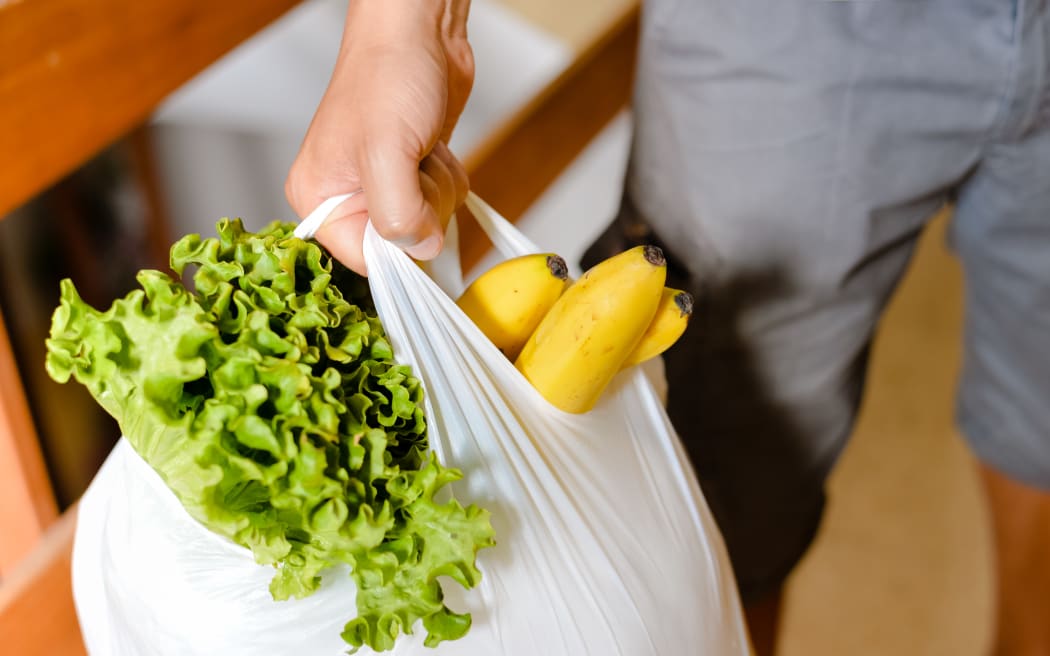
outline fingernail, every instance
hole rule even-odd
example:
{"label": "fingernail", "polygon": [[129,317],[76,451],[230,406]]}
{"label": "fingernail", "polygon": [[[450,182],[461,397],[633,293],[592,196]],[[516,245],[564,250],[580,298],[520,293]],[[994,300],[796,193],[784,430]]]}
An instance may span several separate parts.
{"label": "fingernail", "polygon": [[442,238],[437,235],[433,235],[409,248],[405,249],[409,255],[418,260],[430,260],[437,256],[441,249],[442,243]]}

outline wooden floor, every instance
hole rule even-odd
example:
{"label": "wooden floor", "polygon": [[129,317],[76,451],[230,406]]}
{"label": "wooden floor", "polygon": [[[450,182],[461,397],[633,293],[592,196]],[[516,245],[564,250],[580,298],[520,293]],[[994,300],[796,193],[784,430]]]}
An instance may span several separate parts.
{"label": "wooden floor", "polygon": [[[955,381],[958,372],[962,306],[960,270],[943,243],[947,216],[942,215],[933,223],[922,240],[910,270],[892,302],[878,333],[866,396],[856,433],[831,479],[829,511],[816,544],[790,582],[780,652],[784,656],[979,656],[990,638],[991,603],[990,536],[973,462],[951,421]],[[624,6],[625,0],[501,0],[527,18],[573,45],[579,45],[602,19]]]}

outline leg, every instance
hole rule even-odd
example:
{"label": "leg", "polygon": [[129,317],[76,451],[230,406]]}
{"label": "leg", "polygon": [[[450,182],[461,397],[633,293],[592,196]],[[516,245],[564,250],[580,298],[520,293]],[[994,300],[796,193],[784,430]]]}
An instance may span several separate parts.
{"label": "leg", "polygon": [[683,272],[683,281],[698,299],[688,334],[666,355],[670,415],[689,452],[706,498],[723,532],[759,650],[772,653],[777,623],[776,591],[806,550],[819,526],[824,500],[824,480],[848,437],[859,400],[869,341],[881,309],[907,261],[914,238],[945,195],[976,162],[979,145],[998,109],[999,58],[959,41],[957,34],[975,31],[968,11],[932,16],[927,3],[778,2],[759,0],[685,2],[646,2],[635,101],[635,137],[621,217],[585,259],[585,264],[620,248],[624,240],[662,241]]}
{"label": "leg", "polygon": [[1050,493],[1019,483],[987,466],[981,466],[981,474],[992,518],[998,582],[997,587],[998,610],[996,620],[997,630],[993,656],[1044,656],[1050,653]]}
{"label": "leg", "polygon": [[745,607],[744,612],[755,656],[773,656],[776,652],[776,647],[779,630],[782,596],[782,592],[779,588],[762,600],[753,602]]}
{"label": "leg", "polygon": [[[993,522],[998,579],[998,608],[995,652],[997,656],[1050,655],[1050,97],[1043,91],[1041,112],[1017,112],[1034,118],[1015,122],[1012,130],[988,146],[979,168],[961,189],[951,236],[964,268],[967,285],[965,357],[958,404],[959,423],[979,460]],[[1022,31],[1022,43],[1030,54],[1027,63],[1044,65],[1050,38],[1050,15],[1045,14]]]}

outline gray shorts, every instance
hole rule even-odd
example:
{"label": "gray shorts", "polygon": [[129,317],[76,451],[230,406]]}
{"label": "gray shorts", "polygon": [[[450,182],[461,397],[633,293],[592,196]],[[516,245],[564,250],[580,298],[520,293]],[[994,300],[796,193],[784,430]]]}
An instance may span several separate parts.
{"label": "gray shorts", "polygon": [[950,235],[966,276],[965,366],[958,394],[958,421],[979,459],[1021,481],[1050,490],[1050,18],[1047,0],[646,0],[635,99],[635,133],[623,207],[618,219],[583,259],[586,264],[629,243],[657,240],[677,262],[672,281],[696,292],[699,306],[689,333],[668,357],[669,409],[727,541],[744,597],[753,597],[781,582],[812,541],[823,509],[825,479],[852,429],[873,330],[927,220],[948,201],[956,202]]}

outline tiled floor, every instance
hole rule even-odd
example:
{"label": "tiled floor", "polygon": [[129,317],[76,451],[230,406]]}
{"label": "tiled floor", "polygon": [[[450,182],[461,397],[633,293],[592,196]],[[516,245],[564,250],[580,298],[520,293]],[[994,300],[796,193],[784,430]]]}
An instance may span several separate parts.
{"label": "tiled floor", "polygon": [[[971,458],[951,422],[954,382],[959,366],[961,275],[942,240],[947,218],[944,214],[933,223],[917,249],[913,265],[889,307],[877,336],[864,404],[854,437],[830,480],[830,506],[818,541],[790,582],[780,653],[784,656],[979,656],[990,637],[991,599],[990,545],[983,504]],[[594,198],[600,212],[608,212],[625,150],[624,126],[616,123],[593,149],[602,151],[602,157],[585,156],[534,209],[524,223],[541,243],[546,229],[558,222],[550,217],[572,207],[572,198]],[[575,2],[500,0],[577,48],[596,25],[624,4],[621,0],[579,0]]]}

